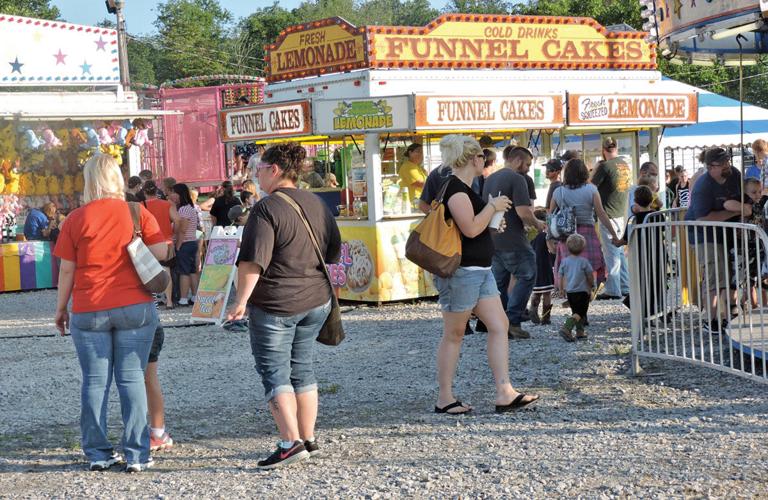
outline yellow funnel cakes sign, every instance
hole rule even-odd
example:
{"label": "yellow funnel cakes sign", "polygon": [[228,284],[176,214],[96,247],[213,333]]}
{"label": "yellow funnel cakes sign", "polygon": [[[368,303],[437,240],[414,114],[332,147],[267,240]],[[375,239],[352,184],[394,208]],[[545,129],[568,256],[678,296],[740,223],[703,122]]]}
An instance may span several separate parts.
{"label": "yellow funnel cakes sign", "polygon": [[642,32],[609,32],[593,19],[539,16],[517,16],[446,14],[433,21],[426,28],[388,27],[367,27],[372,66],[377,68],[453,69],[457,68],[526,69],[652,69],[656,67],[654,46],[642,40],[647,35]]}

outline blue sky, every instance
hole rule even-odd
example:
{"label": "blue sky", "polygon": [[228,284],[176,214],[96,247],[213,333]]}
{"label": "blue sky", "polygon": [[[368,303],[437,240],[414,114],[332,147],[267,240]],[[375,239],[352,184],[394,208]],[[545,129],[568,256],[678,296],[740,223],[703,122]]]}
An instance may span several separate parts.
{"label": "blue sky", "polygon": [[[93,25],[107,17],[114,19],[113,15],[108,14],[103,0],[52,0],[51,3],[60,9],[63,19],[73,23],[89,25]],[[126,0],[126,6],[125,13],[128,32],[135,34],[142,34],[154,31],[153,22],[155,18],[155,8],[160,0]],[[219,0],[221,5],[232,13],[236,17],[244,17],[259,8],[268,6],[272,4],[273,0]],[[299,5],[302,0],[280,0],[280,5],[289,9]],[[446,4],[446,0],[429,0],[433,7],[441,8]]]}

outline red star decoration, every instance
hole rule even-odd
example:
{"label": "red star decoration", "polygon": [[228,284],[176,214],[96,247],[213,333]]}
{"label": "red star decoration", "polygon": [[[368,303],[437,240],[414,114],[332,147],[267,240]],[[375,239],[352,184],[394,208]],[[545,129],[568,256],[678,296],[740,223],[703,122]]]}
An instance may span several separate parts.
{"label": "red star decoration", "polygon": [[62,53],[61,49],[59,49],[58,53],[53,55],[56,59],[56,65],[62,64],[66,64],[65,57],[67,57],[67,55]]}
{"label": "red star decoration", "polygon": [[97,51],[100,50],[105,51],[105,47],[107,43],[107,42],[103,40],[103,37],[100,37],[99,40],[93,42],[97,44]]}

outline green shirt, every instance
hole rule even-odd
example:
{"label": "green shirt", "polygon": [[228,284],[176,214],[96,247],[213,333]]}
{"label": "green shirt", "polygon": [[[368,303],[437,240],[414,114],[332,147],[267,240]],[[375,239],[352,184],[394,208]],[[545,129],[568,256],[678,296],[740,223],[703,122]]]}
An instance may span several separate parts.
{"label": "green shirt", "polygon": [[592,183],[596,185],[601,198],[603,207],[609,218],[618,218],[626,216],[628,197],[628,193],[631,183],[631,168],[623,157],[618,157],[613,159],[601,161],[596,168],[593,174]]}

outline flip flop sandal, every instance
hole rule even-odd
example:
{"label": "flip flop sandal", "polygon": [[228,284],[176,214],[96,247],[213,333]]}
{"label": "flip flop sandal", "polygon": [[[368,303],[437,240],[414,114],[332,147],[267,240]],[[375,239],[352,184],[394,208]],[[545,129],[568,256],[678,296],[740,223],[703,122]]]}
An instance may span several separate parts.
{"label": "flip flop sandal", "polygon": [[473,410],[470,408],[465,411],[461,412],[450,412],[449,410],[456,408],[463,407],[461,408],[466,408],[461,401],[457,400],[452,403],[447,405],[442,408],[435,406],[434,412],[439,414],[458,415],[464,415],[469,413]]}
{"label": "flip flop sandal", "polygon": [[519,393],[517,397],[508,405],[496,405],[495,408],[496,413],[505,413],[520,409],[530,405],[538,400],[539,398],[538,396],[528,401],[523,401],[527,394]]}

